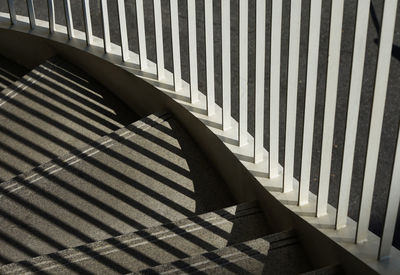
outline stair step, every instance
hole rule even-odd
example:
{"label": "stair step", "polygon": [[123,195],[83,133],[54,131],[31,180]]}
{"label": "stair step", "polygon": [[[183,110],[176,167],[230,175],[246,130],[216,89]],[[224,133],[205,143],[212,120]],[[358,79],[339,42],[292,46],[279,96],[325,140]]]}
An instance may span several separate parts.
{"label": "stair step", "polygon": [[[28,70],[14,62],[0,55],[0,91],[6,88],[11,85],[21,77],[26,74]],[[1,103],[1,98],[0,100],[0,105]],[[1,91],[0,95],[2,95]]]}
{"label": "stair step", "polygon": [[[6,219],[15,227],[29,232],[46,241],[49,242],[48,238],[42,232],[38,231],[28,223],[24,222],[25,216],[22,220],[16,215],[16,211],[11,208],[9,211],[2,206],[5,199],[14,193],[16,193],[21,189],[27,187],[36,187],[30,185],[36,185],[42,180],[50,178],[58,172],[69,167],[77,163],[83,159],[98,152],[98,150],[110,147],[118,143],[115,139],[124,138],[129,138],[134,134],[131,129],[140,129],[144,131],[147,129],[169,117],[168,113],[163,115],[152,115],[135,122],[127,127],[122,128],[98,139],[91,144],[75,150],[58,158],[41,165],[6,182],[0,183],[0,221]],[[13,261],[1,253],[1,246],[0,247],[0,265]],[[6,242],[12,241],[7,235],[0,235],[0,244],[1,244],[1,237],[7,239]],[[12,251],[17,249],[18,245],[14,242]],[[29,251],[30,247],[21,247],[21,249]],[[22,198],[21,202],[25,205],[27,204]],[[14,232],[15,237],[19,238],[17,234]],[[46,214],[45,210],[40,212]],[[0,234],[2,233],[2,228],[0,228]],[[49,226],[54,226],[50,222]],[[116,211],[114,214],[119,215]],[[3,222],[2,225],[8,224]],[[63,248],[63,246],[58,247]]]}
{"label": "stair step", "polygon": [[171,223],[131,233],[54,253],[49,255],[38,257],[21,262],[5,265],[0,268],[0,274],[17,274],[30,271],[41,271],[62,274],[66,274],[75,272],[82,273],[94,272],[98,274],[125,273],[173,261],[220,248],[233,243],[237,243],[268,234],[268,230],[263,214],[255,202],[238,205]]}
{"label": "stair step", "polygon": [[39,165],[77,148],[81,147],[103,136],[131,123],[139,118],[135,113],[113,95],[97,84],[82,72],[58,58],[52,58],[39,66],[2,91],[0,111],[0,182],[8,180]]}
{"label": "stair step", "polygon": [[298,242],[294,231],[285,231],[233,245],[199,255],[150,268],[142,270],[133,274],[186,274],[190,273],[213,274],[296,274],[310,269],[309,265],[304,257],[302,249]]}
{"label": "stair step", "polygon": [[124,136],[113,134],[108,135],[114,142],[102,144],[78,156],[65,156],[64,160],[57,160],[33,171],[36,175],[23,175],[0,185],[0,254],[3,264],[22,260],[139,230],[222,208],[235,203],[221,180],[187,134],[173,118],[160,122],[156,121],[154,126],[143,129],[142,125],[150,122],[143,120],[126,127],[128,131]]}

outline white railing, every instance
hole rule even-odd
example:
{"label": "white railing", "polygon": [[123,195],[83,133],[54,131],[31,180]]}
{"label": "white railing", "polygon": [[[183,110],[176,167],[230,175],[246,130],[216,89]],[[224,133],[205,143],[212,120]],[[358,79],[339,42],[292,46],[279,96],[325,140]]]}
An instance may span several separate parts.
{"label": "white railing", "polygon": [[[221,115],[222,132],[235,130],[239,149],[251,144],[254,163],[264,165],[270,179],[279,178],[282,194],[296,193],[296,202],[299,207],[310,205],[310,175],[312,167],[313,141],[317,88],[321,23],[322,0],[310,0],[307,70],[301,162],[301,171],[299,184],[294,176],[295,151],[296,135],[296,121],[298,94],[300,48],[302,9],[302,0],[291,0],[290,19],[286,111],[286,121],[280,121],[281,61],[282,0],[272,0],[271,18],[267,18],[266,0],[256,0],[255,15],[256,26],[255,43],[255,64],[249,63],[249,3],[244,0],[239,0],[239,52],[238,56],[239,72],[239,111],[238,122],[233,123],[231,111],[232,84],[231,17],[231,0],[225,0],[204,0],[205,57],[207,94],[205,107],[208,117]],[[370,125],[358,221],[354,235],[356,245],[367,241],[382,129],[391,59],[391,53],[396,18],[397,0],[385,0],[384,4]],[[336,232],[349,225],[348,211],[354,161],[367,40],[370,0],[359,0],[357,7],[346,126],[337,210],[334,209]],[[319,185],[313,207],[317,218],[326,216],[332,207],[328,203],[335,121],[335,117],[340,65],[344,7],[344,0],[334,0],[331,7],[329,49],[328,54],[320,168]],[[180,0],[169,0],[172,52],[164,52],[162,8],[160,0],[153,0],[157,75],[158,81],[162,82],[166,79],[165,58],[172,55],[173,72],[172,81],[176,93],[183,88],[181,61],[179,13]],[[398,137],[393,168],[391,181],[382,236],[377,254],[379,259],[387,258],[391,252],[400,197],[400,141]],[[190,74],[189,80],[190,102],[195,105],[199,100],[198,51],[196,8],[196,0],[187,0],[187,30],[189,50],[188,54]],[[221,50],[222,86],[222,109],[216,103],[214,30],[213,5],[217,1],[221,4]],[[149,65],[147,54],[145,21],[143,0],[135,0],[139,54],[138,64],[142,71],[148,71]],[[123,61],[130,61],[127,19],[125,0],[117,0],[121,56]],[[111,53],[110,27],[107,0],[99,0],[102,19],[104,52]],[[93,45],[92,27],[89,0],[82,0],[87,46]],[[70,0],[63,0],[68,39],[74,39],[75,35]],[[48,0],[49,33],[57,32],[55,18],[54,1]],[[279,162],[279,143],[283,138],[278,127],[285,122],[284,153],[283,172]],[[270,63],[269,88],[265,87],[266,77],[265,68],[266,42],[270,42]],[[37,25],[33,0],[27,0],[30,28],[34,29]],[[248,108],[249,84],[254,84],[255,92],[254,114]],[[8,0],[10,24],[18,24],[13,0]],[[264,142],[264,113],[266,107],[269,113],[269,139]],[[254,136],[249,136],[248,117],[254,117]],[[254,83],[250,83],[248,66],[255,66]],[[271,37],[266,37],[266,21],[271,20]],[[269,106],[263,106],[267,90],[269,94]],[[268,154],[265,154],[264,143],[268,144]]]}

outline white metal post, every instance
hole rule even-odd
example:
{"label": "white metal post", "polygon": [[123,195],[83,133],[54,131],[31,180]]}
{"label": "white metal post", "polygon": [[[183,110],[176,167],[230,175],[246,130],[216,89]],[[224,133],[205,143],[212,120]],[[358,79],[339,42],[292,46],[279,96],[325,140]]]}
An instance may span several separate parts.
{"label": "white metal post", "polygon": [[103,38],[105,54],[111,52],[111,48],[110,31],[109,20],[108,9],[107,0],[101,0],[101,8],[103,31]]}
{"label": "white metal post", "polygon": [[170,0],[171,25],[172,45],[173,57],[174,79],[174,85],[175,91],[176,91],[180,90],[182,85],[181,84],[182,81],[181,76],[181,64],[180,51],[179,24],[178,1],[179,0]]}
{"label": "white metal post", "polygon": [[51,34],[55,32],[56,27],[55,26],[55,15],[54,0],[48,0],[47,2],[48,6],[48,10],[49,24],[49,31]]}
{"label": "white metal post", "polygon": [[291,0],[290,17],[289,51],[288,78],[286,121],[285,148],[285,154],[283,186],[283,192],[289,192],[293,190],[294,159],[295,147],[297,102],[298,84],[299,61],[300,49],[301,4],[301,0]]}
{"label": "white metal post", "polygon": [[85,30],[87,45],[89,46],[92,44],[93,40],[92,29],[92,25],[90,11],[90,5],[89,0],[83,0],[82,5],[84,17],[85,26]]}
{"label": "white metal post", "polygon": [[16,12],[14,2],[14,0],[8,0],[8,6],[10,17],[11,24],[15,25],[17,21],[16,16]]}
{"label": "white metal post", "polygon": [[307,71],[306,90],[305,107],[304,118],[303,141],[301,167],[301,173],[299,193],[299,205],[303,205],[308,203],[310,179],[312,155],[313,137],[316,93],[317,89],[318,63],[319,44],[320,36],[321,14],[322,0],[315,0],[311,2],[309,35],[308,58]]}
{"label": "white metal post", "polygon": [[365,168],[359,215],[359,220],[357,226],[356,242],[359,243],[367,240],[368,231],[375,179],[378,159],[385,103],[392,51],[393,37],[396,18],[397,0],[386,0],[384,3],[384,10],[382,24],[382,28],[379,47],[379,51],[377,68],[375,81],[374,96],[369,133],[367,154]]}
{"label": "white metal post", "polygon": [[341,36],[342,30],[343,12],[344,0],[337,0],[332,1],[330,31],[327,77],[325,101],[325,107],[323,133],[322,139],[321,160],[318,195],[317,200],[317,212],[316,214],[318,217],[326,214],[327,210],[329,187],[331,168],[332,156],[332,152],[334,133],[335,117],[338,81],[340,61]]}
{"label": "white metal post", "polygon": [[74,29],[73,25],[71,7],[70,0],[64,0],[64,8],[66,20],[67,30],[68,35],[69,39],[75,38],[74,37]]}
{"label": "white metal post", "polygon": [[342,167],[339,195],[336,222],[336,230],[346,226],[351,183],[356,139],[361,92],[364,64],[368,26],[370,0],[358,0],[357,17],[355,31],[354,45],[349,95],[346,128]]}
{"label": "white metal post", "polygon": [[280,67],[281,55],[281,37],[282,15],[282,0],[273,0],[272,3],[271,35],[271,53],[270,76],[270,129],[269,152],[269,174],[270,178],[278,177],[279,157],[279,119],[280,85],[280,73],[281,65]]}
{"label": "white metal post", "polygon": [[254,162],[256,163],[262,161],[263,157],[263,153],[264,145],[263,147],[264,127],[264,106],[265,72],[265,35],[266,5],[265,0],[257,0],[256,5],[256,58],[255,89],[255,126],[254,149]]}
{"label": "white metal post", "polygon": [[154,18],[156,42],[157,65],[157,69],[158,79],[159,80],[163,79],[165,74],[164,69],[164,54],[163,39],[162,22],[161,1],[159,0],[154,0]]}
{"label": "white metal post", "polygon": [[392,176],[388,199],[383,230],[380,245],[378,256],[379,259],[383,259],[390,256],[395,229],[400,200],[400,126],[399,131],[397,139],[397,143],[394,161]]}
{"label": "white metal post", "polygon": [[[214,42],[213,31],[214,33],[213,26],[213,0],[205,0],[204,4],[205,14],[205,32],[206,54],[206,64],[207,94],[207,111],[209,116],[214,115],[215,111],[215,88],[214,57]],[[242,3],[247,1],[241,1]]]}
{"label": "white metal post", "polygon": [[139,49],[139,54],[141,70],[144,71],[148,68],[147,60],[146,37],[145,31],[144,10],[143,4],[143,0],[136,0],[136,4],[137,24],[138,31]]}
{"label": "white metal post", "polygon": [[119,23],[121,42],[121,49],[122,59],[124,62],[129,60],[129,50],[128,41],[127,28],[126,21],[125,4],[124,0],[118,0],[118,13]]}
{"label": "white metal post", "polygon": [[31,29],[34,29],[36,26],[36,22],[35,11],[34,7],[33,0],[27,0],[28,15],[29,17],[30,25]]}
{"label": "white metal post", "polygon": [[196,0],[188,0],[187,6],[188,10],[188,30],[189,46],[190,80],[190,93],[191,103],[194,103],[198,101],[198,79],[197,56],[197,46],[196,23]]}
{"label": "white metal post", "polygon": [[222,53],[222,115],[222,124],[223,130],[228,130],[231,126],[231,43],[230,20],[230,0],[221,0],[221,25]]}
{"label": "white metal post", "polygon": [[248,125],[248,1],[247,0],[243,1],[239,1],[239,146],[247,145]]}

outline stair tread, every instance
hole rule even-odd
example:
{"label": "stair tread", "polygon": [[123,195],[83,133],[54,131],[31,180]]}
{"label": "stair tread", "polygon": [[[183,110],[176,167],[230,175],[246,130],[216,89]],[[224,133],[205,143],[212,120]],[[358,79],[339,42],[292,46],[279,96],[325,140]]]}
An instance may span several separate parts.
{"label": "stair tread", "polygon": [[213,274],[295,274],[311,269],[304,255],[303,251],[294,231],[286,231],[269,235],[229,246],[210,252],[184,259],[157,266],[157,267],[145,269],[133,274],[186,274],[190,273]]}
{"label": "stair tread", "polygon": [[1,189],[0,208],[0,255],[11,261],[17,261],[100,240],[214,210],[234,204],[230,194],[223,185],[223,181],[211,167],[187,134],[174,119],[171,118],[144,130],[135,123],[127,127],[128,133],[122,138],[118,135],[110,134],[115,143],[101,145],[78,159],[68,159],[68,166],[56,160],[56,166],[49,165],[37,178],[18,177],[12,181],[0,185]]}
{"label": "stair tread", "polygon": [[0,111],[0,182],[5,181],[21,173],[29,170],[56,157],[99,138],[140,118],[124,104],[113,95],[100,86],[78,69],[68,64],[59,58],[55,57],[43,63],[2,91],[2,103]]}
{"label": "stair tread", "polygon": [[174,223],[165,224],[135,232],[128,233],[120,236],[61,251],[48,255],[40,256],[23,262],[8,264],[0,268],[0,274],[16,274],[26,271],[40,270],[47,272],[67,274],[76,271],[108,274],[121,272],[125,273],[168,262],[220,248],[233,243],[241,242],[268,234],[268,229],[262,212],[255,202],[238,205],[181,220]]}

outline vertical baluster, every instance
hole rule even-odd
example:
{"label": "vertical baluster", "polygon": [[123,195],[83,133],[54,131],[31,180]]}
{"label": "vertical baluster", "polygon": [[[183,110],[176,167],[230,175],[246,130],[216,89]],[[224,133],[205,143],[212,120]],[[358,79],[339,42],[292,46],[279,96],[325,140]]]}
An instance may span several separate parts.
{"label": "vertical baluster", "polygon": [[318,194],[317,201],[317,216],[321,216],[327,214],[327,208],[330,176],[332,156],[332,150],[334,133],[335,115],[337,92],[340,61],[341,34],[342,30],[343,12],[344,0],[332,0],[331,15],[329,49],[328,66],[326,89],[323,134],[321,154],[321,163]]}
{"label": "vertical baluster", "polygon": [[82,5],[84,17],[85,27],[86,38],[87,44],[88,46],[92,44],[93,38],[92,31],[92,27],[90,11],[90,5],[89,0],[83,0]]}
{"label": "vertical baluster", "polygon": [[174,78],[174,83],[175,91],[177,91],[181,89],[181,85],[182,81],[181,76],[181,68],[180,47],[179,24],[179,23],[178,0],[170,0],[171,23],[172,46],[173,56]]}
{"label": "vertical baluster", "polygon": [[155,30],[156,42],[157,64],[158,80],[160,80],[165,77],[164,76],[164,56],[163,41],[162,20],[161,5],[161,1],[159,0],[154,0],[154,10]]}
{"label": "vertical baluster", "polygon": [[55,15],[54,0],[48,0],[47,2],[48,6],[48,10],[49,26],[49,31],[51,34],[55,32]]}
{"label": "vertical baluster", "polygon": [[101,0],[101,12],[102,16],[103,34],[103,38],[105,54],[111,52],[111,46],[110,33],[109,20],[108,9],[107,0]]}
{"label": "vertical baluster", "polygon": [[118,0],[118,12],[119,24],[121,40],[121,50],[122,58],[124,62],[128,60],[129,58],[129,50],[128,41],[127,28],[126,21],[125,4],[124,0]]}
{"label": "vertical baluster", "polygon": [[269,164],[269,174],[270,178],[278,177],[279,153],[279,110],[280,88],[280,72],[281,38],[282,14],[282,0],[273,0],[272,3],[271,35],[271,54],[270,77],[270,119]]}
{"label": "vertical baluster", "polygon": [[295,143],[297,98],[298,86],[298,79],[300,47],[301,15],[301,0],[291,0],[290,17],[290,28],[289,47],[288,80],[287,101],[285,145],[285,154],[284,177],[283,192],[289,192],[293,190],[293,178]]}
{"label": "vertical baluster", "polygon": [[370,0],[359,0],[358,2],[353,53],[352,66],[348,105],[347,116],[345,139],[343,155],[342,169],[339,194],[336,223],[336,229],[340,229],[346,225],[348,210],[351,182],[352,175],[357,129],[362,83],[366,45],[368,26]]}
{"label": "vertical baluster", "polygon": [[[205,0],[204,6],[205,10],[205,31],[206,53],[206,63],[207,95],[207,110],[209,117],[215,113],[215,81],[214,76],[215,78],[214,69],[214,44],[213,31],[214,33],[213,26],[213,0]],[[241,2],[246,2],[245,0]]]}
{"label": "vertical baluster", "polygon": [[16,16],[16,12],[14,2],[14,0],[8,0],[8,6],[10,17],[11,24],[15,25],[17,21]]}
{"label": "vertical baluster", "polygon": [[319,38],[320,33],[321,15],[322,0],[315,0],[311,2],[309,35],[308,58],[307,70],[306,91],[304,121],[303,140],[300,184],[299,193],[299,205],[308,204],[310,177],[312,156],[313,134],[315,110],[316,89],[317,84],[318,68]]}
{"label": "vertical baluster", "polygon": [[137,25],[138,30],[139,50],[140,63],[141,69],[142,71],[146,70],[148,64],[147,63],[147,56],[146,41],[145,26],[144,15],[143,0],[136,0]]}
{"label": "vertical baluster", "polygon": [[397,138],[397,143],[391,182],[386,210],[384,226],[378,255],[378,259],[383,259],[390,256],[390,252],[392,245],[394,235],[400,200],[400,126]]}
{"label": "vertical baluster", "polygon": [[222,0],[221,5],[221,24],[222,56],[222,113],[222,124],[223,130],[228,130],[231,126],[231,59],[230,55],[231,51],[230,22],[230,0]]}
{"label": "vertical baluster", "polygon": [[255,125],[254,148],[254,162],[256,163],[262,161],[263,157],[263,153],[264,119],[264,100],[265,78],[265,35],[266,5],[265,0],[257,0],[256,5],[256,57],[255,88]]}
{"label": "vertical baluster", "polygon": [[64,8],[66,20],[67,30],[68,35],[69,39],[75,38],[74,37],[74,29],[73,25],[71,7],[70,0],[64,0]]}
{"label": "vertical baluster", "polygon": [[190,76],[190,93],[191,103],[198,101],[198,76],[197,69],[198,71],[197,64],[197,49],[196,26],[196,11],[195,6],[196,0],[188,0],[188,28],[189,50]]}
{"label": "vertical baluster", "polygon": [[239,90],[239,146],[247,145],[248,125],[248,72],[248,1],[239,1]]}
{"label": "vertical baluster", "polygon": [[379,151],[385,103],[390,66],[394,30],[396,18],[397,0],[386,0],[384,3],[384,9],[382,25],[382,30],[380,39],[378,61],[375,81],[374,96],[369,133],[367,154],[365,168],[359,215],[359,220],[357,226],[356,243],[362,242],[367,239],[373,192],[376,174]]}
{"label": "vertical baluster", "polygon": [[33,2],[32,0],[27,0],[28,15],[29,17],[30,25],[31,29],[34,29],[36,26],[36,22],[35,11],[34,7]]}

